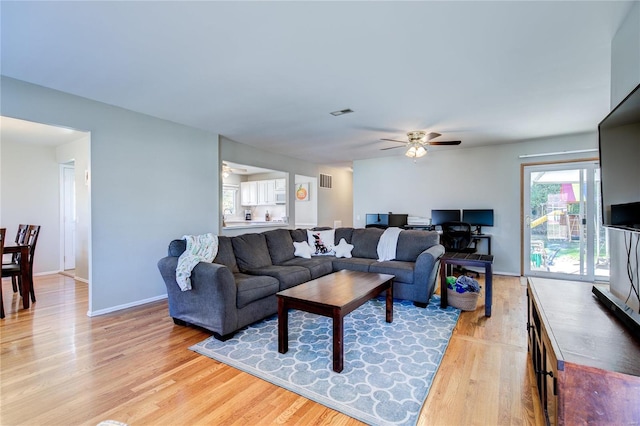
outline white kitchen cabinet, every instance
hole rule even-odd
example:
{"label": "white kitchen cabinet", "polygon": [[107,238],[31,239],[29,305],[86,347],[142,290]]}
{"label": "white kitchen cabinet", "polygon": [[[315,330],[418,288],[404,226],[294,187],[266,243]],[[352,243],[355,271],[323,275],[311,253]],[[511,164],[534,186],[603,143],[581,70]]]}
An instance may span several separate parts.
{"label": "white kitchen cabinet", "polygon": [[258,204],[258,181],[251,181],[247,182],[240,182],[241,188],[241,206],[254,206]]}
{"label": "white kitchen cabinet", "polygon": [[286,179],[284,178],[278,178],[280,179],[275,179],[275,190],[278,191],[285,191],[286,189]]}
{"label": "white kitchen cabinet", "polygon": [[275,205],[275,180],[263,180],[261,181],[257,181],[257,205]]}

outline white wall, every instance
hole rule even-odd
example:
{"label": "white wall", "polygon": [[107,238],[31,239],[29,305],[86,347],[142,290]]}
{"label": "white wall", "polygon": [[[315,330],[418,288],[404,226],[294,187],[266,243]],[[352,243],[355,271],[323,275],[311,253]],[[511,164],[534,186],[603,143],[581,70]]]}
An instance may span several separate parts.
{"label": "white wall", "polygon": [[171,239],[187,234],[199,234],[219,229],[219,198],[218,139],[217,135],[6,77],[1,78],[1,115],[91,132],[90,164],[91,222],[90,236],[91,240],[90,300],[89,314],[93,315],[166,297],[166,289],[157,268],[157,261],[166,254],[167,246]]}
{"label": "white wall", "polygon": [[[636,2],[612,41],[612,57],[611,106],[612,110],[635,87],[640,83],[640,2]],[[609,232],[609,240],[611,256],[610,273],[610,280],[612,291],[616,292],[616,289],[628,289],[630,284],[627,268],[627,258],[625,244],[625,238],[629,239],[630,232],[617,230]],[[639,276],[637,267],[631,272],[637,281]],[[633,308],[639,312],[640,307],[634,303]],[[626,299],[626,295],[617,294]]]}
{"label": "white wall", "polygon": [[7,241],[13,241],[19,224],[33,224],[41,226],[34,257],[34,274],[58,272],[60,255],[59,234],[60,209],[59,204],[59,168],[54,147],[17,142],[3,138],[0,149],[2,153],[2,163],[0,168],[2,176],[2,184],[0,191],[2,202],[2,227],[7,228]]}
{"label": "white wall", "polygon": [[[533,162],[532,160],[519,159],[519,155],[597,148],[597,133],[586,133],[520,142],[511,144],[473,148],[442,149],[432,148],[428,154],[414,162],[401,154],[397,156],[359,161],[354,161],[354,227],[364,227],[366,213],[390,212],[415,216],[429,217],[432,209],[494,208],[495,226],[482,231],[492,234],[492,253],[494,257],[494,270],[498,273],[520,275],[521,225],[520,172],[521,164]],[[535,159],[548,161],[595,157],[597,153],[590,155],[563,155],[548,157],[539,157]]]}
{"label": "white wall", "polygon": [[611,110],[630,93],[632,89],[638,85],[640,81],[640,2],[635,2],[630,12],[615,35],[611,46],[612,54],[611,73],[612,77],[611,82]]}
{"label": "white wall", "polygon": [[320,173],[332,176],[332,189],[318,188],[318,226],[327,226],[332,227],[335,220],[342,220],[342,227],[349,227],[353,226],[354,191],[353,182],[353,172],[343,168],[335,168],[328,166],[319,166],[318,173]]}
{"label": "white wall", "polygon": [[316,177],[300,175],[295,175],[295,187],[294,194],[300,184],[306,183],[309,184],[309,197],[308,201],[300,201],[295,197],[295,207],[296,216],[295,228],[311,228],[317,226],[318,222],[318,197],[319,193],[318,182],[318,178]]}

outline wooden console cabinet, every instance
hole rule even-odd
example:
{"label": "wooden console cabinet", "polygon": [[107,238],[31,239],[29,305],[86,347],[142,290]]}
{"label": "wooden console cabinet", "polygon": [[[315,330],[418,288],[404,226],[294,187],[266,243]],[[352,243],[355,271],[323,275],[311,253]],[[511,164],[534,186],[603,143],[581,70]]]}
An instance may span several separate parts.
{"label": "wooden console cabinet", "polygon": [[640,342],[634,339],[622,324],[591,294],[591,283],[535,278],[529,278],[527,291],[528,303],[528,316],[527,323],[529,352],[533,362],[539,398],[548,424],[553,425],[601,424],[618,425],[640,425]]}

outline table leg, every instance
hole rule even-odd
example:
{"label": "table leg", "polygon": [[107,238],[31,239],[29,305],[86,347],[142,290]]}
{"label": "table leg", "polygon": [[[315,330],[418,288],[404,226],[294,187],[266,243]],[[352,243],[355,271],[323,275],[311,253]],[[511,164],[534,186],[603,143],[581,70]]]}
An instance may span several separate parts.
{"label": "table leg", "polygon": [[392,279],[386,293],[386,318],[385,318],[387,323],[391,323],[393,320],[393,281]]}
{"label": "table leg", "polygon": [[340,373],[343,369],[344,356],[343,351],[343,338],[344,330],[343,317],[339,311],[333,313],[333,371]]}
{"label": "table leg", "polygon": [[278,353],[286,353],[288,350],[288,309],[283,298],[278,296]]}
{"label": "table leg", "polygon": [[448,305],[447,295],[446,272],[447,262],[441,260],[440,271],[440,292],[441,304],[441,308],[446,308]]}
{"label": "table leg", "polygon": [[485,293],[485,316],[489,317],[491,316],[492,300],[492,267],[491,263],[485,263],[485,288],[486,286]]}

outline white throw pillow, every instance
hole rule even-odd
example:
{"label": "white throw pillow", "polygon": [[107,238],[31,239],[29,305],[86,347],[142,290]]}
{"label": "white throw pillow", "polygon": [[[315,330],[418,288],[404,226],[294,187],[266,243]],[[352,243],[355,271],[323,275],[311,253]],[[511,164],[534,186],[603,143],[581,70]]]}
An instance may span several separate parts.
{"label": "white throw pillow", "polygon": [[302,241],[304,242],[293,242],[294,248],[294,254],[295,256],[304,258],[311,259],[311,255],[313,254],[313,251],[306,241]]}
{"label": "white throw pillow", "polygon": [[351,258],[352,256],[351,252],[354,247],[352,244],[348,244],[344,238],[341,238],[339,244],[334,247],[335,255],[336,257],[341,258]]}
{"label": "white throw pillow", "polygon": [[313,252],[312,254],[317,256],[322,255],[334,255],[335,237],[335,229],[330,230],[318,231],[307,230],[308,243],[311,248]]}

